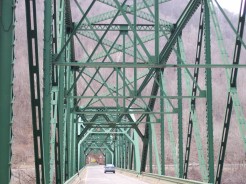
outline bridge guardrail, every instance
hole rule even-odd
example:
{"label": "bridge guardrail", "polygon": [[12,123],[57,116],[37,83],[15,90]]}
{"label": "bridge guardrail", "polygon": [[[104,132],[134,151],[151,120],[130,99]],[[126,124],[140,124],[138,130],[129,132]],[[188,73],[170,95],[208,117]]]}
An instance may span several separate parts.
{"label": "bridge guardrail", "polygon": [[84,172],[86,172],[86,167],[83,167],[79,172],[74,175],[63,184],[69,184],[73,182],[78,176]]}
{"label": "bridge guardrail", "polygon": [[[117,170],[128,173],[133,174],[141,180],[143,180],[143,181],[148,178],[150,179],[154,179],[153,183],[157,184],[161,184],[163,182],[171,183],[182,184],[205,184],[207,183],[197,181],[184,179],[180,178],[177,178],[169,176],[164,176],[156,174],[143,172],[140,173],[133,170],[124,169],[120,168],[117,168]],[[159,181],[156,181],[157,180]]]}

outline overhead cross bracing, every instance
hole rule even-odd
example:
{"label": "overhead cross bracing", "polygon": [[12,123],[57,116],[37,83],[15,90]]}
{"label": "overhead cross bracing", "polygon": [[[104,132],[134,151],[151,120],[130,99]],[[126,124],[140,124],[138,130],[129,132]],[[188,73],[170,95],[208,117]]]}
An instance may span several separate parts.
{"label": "overhead cross bracing", "polygon": [[[166,165],[172,163],[175,177],[188,179],[193,172],[188,168],[192,162],[199,164],[198,174],[201,181],[209,183],[221,183],[227,143],[229,133],[232,111],[235,111],[234,119],[240,131],[242,145],[246,152],[246,140],[245,108],[237,87],[238,73],[245,68],[245,62],[241,62],[245,46],[243,37],[245,18],[245,1],[242,0],[238,22],[238,27],[234,27],[236,23],[230,21],[216,0],[197,0],[185,1],[179,10],[179,14],[172,18],[165,14],[165,9],[175,5],[175,0],[67,0],[44,0],[44,40],[43,49],[38,45],[36,5],[36,0],[26,0],[26,14],[28,45],[33,130],[36,178],[36,183],[63,183],[85,166],[87,156],[91,153],[101,154],[106,158],[106,162],[114,163],[117,167],[162,175],[171,174]],[[217,90],[214,86],[213,72],[219,68],[226,72],[224,84],[228,101],[224,107],[225,111],[220,122],[224,123],[221,141],[221,145],[215,144],[214,129],[215,121],[213,93]],[[229,55],[223,39],[222,28],[217,16],[218,11],[228,22],[229,27],[236,37],[233,61],[230,61]],[[0,56],[9,61],[8,70],[3,64],[1,73],[11,70],[10,64],[14,57]],[[197,23],[195,35],[187,27],[191,20]],[[11,158],[9,141],[6,145],[5,162]],[[43,72],[39,66],[39,55],[43,50]],[[221,63],[214,61],[214,52],[219,52]],[[8,181],[11,174],[6,175],[0,168],[1,177]],[[0,47],[1,52],[13,53],[13,48],[6,50]],[[13,36],[13,30],[9,29],[7,33],[10,40]],[[6,140],[10,140],[11,130],[8,135],[2,134]],[[2,6],[10,8],[10,4],[3,1]],[[11,103],[8,103],[8,115],[11,114]],[[195,38],[195,42],[186,39],[190,36]],[[11,119],[10,115],[8,121],[5,125],[9,126]],[[3,167],[9,171],[11,166],[7,165]],[[9,17],[13,16],[13,11],[9,11]],[[10,81],[12,75],[8,72]],[[1,33],[7,30],[1,29]]]}

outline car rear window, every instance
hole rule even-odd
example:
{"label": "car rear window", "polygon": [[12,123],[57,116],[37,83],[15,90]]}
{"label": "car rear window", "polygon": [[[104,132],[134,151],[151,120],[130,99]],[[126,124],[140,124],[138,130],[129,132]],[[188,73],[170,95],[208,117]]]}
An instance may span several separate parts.
{"label": "car rear window", "polygon": [[106,164],[106,167],[114,167],[114,165],[112,164]]}

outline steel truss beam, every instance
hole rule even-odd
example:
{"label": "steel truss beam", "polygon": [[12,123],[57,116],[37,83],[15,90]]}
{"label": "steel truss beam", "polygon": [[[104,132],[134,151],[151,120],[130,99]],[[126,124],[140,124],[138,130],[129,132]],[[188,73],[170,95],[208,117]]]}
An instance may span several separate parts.
{"label": "steel truss beam", "polygon": [[[131,27],[135,26],[136,31],[155,31],[155,25],[153,24],[140,24],[136,25],[128,26],[128,24],[113,24],[110,26],[108,25],[110,24],[93,24],[89,26],[88,24],[82,24],[77,30],[77,32],[82,31],[82,32],[86,31],[91,31],[92,28],[95,31],[106,31],[107,28],[110,27],[109,29],[109,31],[133,31],[135,30],[131,30]],[[160,30],[166,30],[170,32],[170,27],[168,27],[167,29],[165,25],[159,25],[161,26]],[[76,22],[75,25],[76,27]],[[80,33],[82,34],[84,33]]]}
{"label": "steel truss beam", "polygon": [[[43,120],[41,116],[40,93],[35,96],[35,86],[39,92],[39,78],[37,44],[37,27],[29,26],[32,19],[36,25],[35,1],[26,0],[27,4],[27,22],[29,53],[30,81],[31,87],[36,171],[37,183],[63,183],[74,175],[81,168],[85,165],[86,157],[95,150],[105,157],[106,162],[112,162],[118,167],[126,169],[133,169],[139,172],[145,171],[149,160],[149,172],[154,172],[153,163],[156,162],[158,175],[166,175],[166,157],[168,140],[171,147],[171,154],[174,165],[176,177],[188,178],[188,166],[192,143],[191,139],[193,131],[202,181],[214,183],[213,118],[212,105],[212,68],[224,68],[231,73],[230,87],[228,91],[230,102],[229,106],[230,114],[232,109],[232,101],[239,105],[235,84],[238,68],[246,68],[244,64],[239,64],[239,59],[241,46],[245,47],[242,38],[242,33],[245,19],[240,17],[241,22],[238,29],[234,60],[233,64],[226,63],[220,64],[211,63],[211,55],[210,16],[215,24],[219,45],[223,42],[220,38],[220,31],[216,25],[216,19],[210,0],[190,0],[175,24],[171,23],[160,18],[160,5],[169,0],[151,0],[131,1],[107,0],[92,0],[85,11],[84,4],[75,0],[74,5],[79,9],[81,16],[77,23],[72,23],[72,7],[69,0],[45,0],[43,66],[44,70],[43,111]],[[195,13],[200,5],[201,11],[196,48],[195,64],[186,61],[184,46],[182,39],[186,25]],[[206,137],[207,159],[205,159],[197,114],[198,109],[196,105],[200,100],[206,101],[206,120],[203,124],[207,126]],[[183,150],[184,104],[185,99],[189,104],[189,118],[185,158]],[[173,69],[176,73],[176,93],[171,94],[165,83],[171,79],[167,75],[167,69]],[[220,181],[223,165],[226,141],[223,137],[222,152],[216,177],[216,181]],[[108,6],[114,10],[88,17],[97,5]],[[203,67],[205,84],[201,85],[198,80],[200,71]],[[174,65],[171,59],[172,50],[178,59]],[[205,48],[204,53],[205,63],[201,65],[202,51],[203,44]],[[240,117],[243,111],[234,105],[237,116]],[[189,92],[184,93],[183,87],[183,79]],[[171,140],[166,139],[166,128]],[[177,131],[174,131],[174,123],[177,123]],[[225,131],[229,132],[229,127],[226,123]],[[225,49],[221,46],[221,53],[225,53]],[[156,134],[160,134],[160,141],[158,141]],[[119,25],[119,18],[124,23]],[[32,1],[33,8],[28,7]],[[139,148],[141,140],[143,148]],[[240,134],[244,135],[244,128]],[[238,118],[244,127],[243,121]],[[0,39],[0,47],[3,44]],[[156,161],[152,158],[154,154]]]}

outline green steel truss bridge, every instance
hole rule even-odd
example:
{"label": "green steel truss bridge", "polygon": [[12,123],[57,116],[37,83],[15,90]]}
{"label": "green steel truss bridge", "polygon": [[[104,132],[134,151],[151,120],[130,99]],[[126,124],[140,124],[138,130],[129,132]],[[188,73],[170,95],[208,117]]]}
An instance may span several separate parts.
{"label": "green steel truss bridge", "polygon": [[[246,152],[246,130],[245,111],[240,100],[237,83],[239,70],[246,67],[240,57],[241,51],[245,49],[245,43],[243,39],[246,6],[244,0],[242,1],[237,22],[232,22],[216,0],[192,0],[184,2],[184,8],[173,22],[166,21],[161,12],[165,11],[165,5],[171,0],[91,0],[85,1],[71,0],[44,0],[44,24],[43,49],[38,42],[38,32],[41,28],[37,26],[37,7],[36,0],[25,0],[30,83],[36,183],[63,183],[74,175],[85,166],[86,157],[91,153],[100,153],[104,155],[106,162],[112,162],[118,167],[143,172],[154,172],[160,175],[165,175],[167,161],[165,155],[171,153],[176,178],[189,179],[190,155],[193,147],[197,155],[197,161],[202,181],[208,183],[221,183],[232,111],[242,140]],[[13,79],[14,47],[15,33],[18,34],[18,30],[15,31],[15,0],[0,0],[0,144],[1,148],[0,159],[0,181],[4,184],[9,183],[11,178],[11,152],[13,109]],[[225,79],[227,94],[227,101],[221,123],[222,134],[219,152],[214,152],[214,137],[213,132],[214,120],[212,95],[214,90],[220,90],[212,87],[213,82],[212,73],[217,68],[222,68],[225,73]],[[221,14],[234,34],[234,57],[229,59],[217,13]],[[192,36],[197,38],[196,44],[192,45],[193,61],[188,61],[186,43],[182,38],[190,32],[184,29],[192,18],[197,20],[197,34]],[[214,39],[222,63],[216,63],[212,58],[214,50],[211,43]],[[203,131],[206,136],[202,136],[201,126],[206,127]],[[201,121],[200,116],[201,110],[204,117]],[[170,146],[165,145],[167,139]]]}

